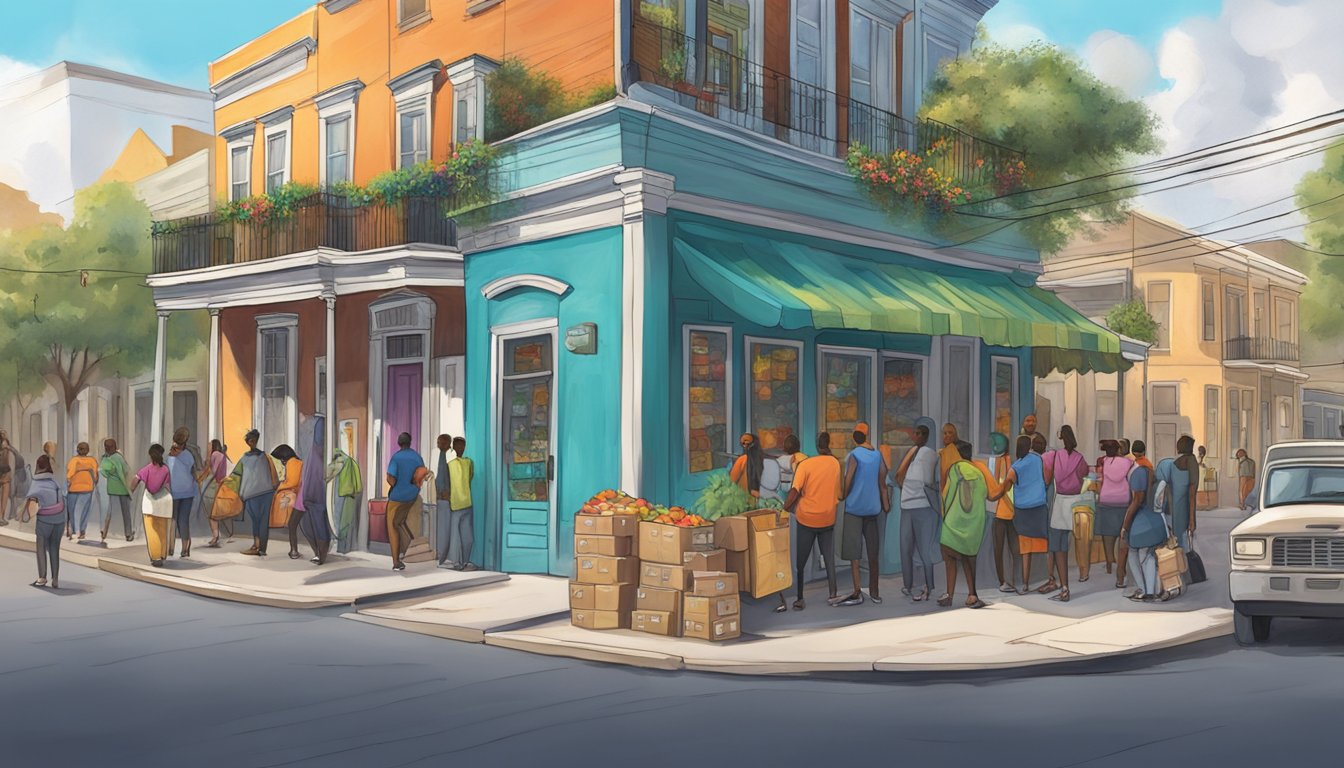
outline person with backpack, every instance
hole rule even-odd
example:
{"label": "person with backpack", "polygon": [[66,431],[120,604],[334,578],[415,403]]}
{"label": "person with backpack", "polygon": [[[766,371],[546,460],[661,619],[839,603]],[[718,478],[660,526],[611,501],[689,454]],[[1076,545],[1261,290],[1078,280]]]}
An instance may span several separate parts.
{"label": "person with backpack", "polygon": [[949,468],[943,492],[942,503],[943,522],[940,535],[940,547],[946,567],[947,591],[937,601],[941,607],[951,606],[956,589],[958,564],[966,577],[968,590],[966,607],[976,609],[987,606],[978,596],[976,582],[976,560],[984,535],[988,489],[984,474],[972,461],[972,444],[958,439],[956,446],[960,459]]}
{"label": "person with backpack", "polygon": [[1044,478],[1047,485],[1053,485],[1055,492],[1051,507],[1048,536],[1048,552],[1061,587],[1060,592],[1050,598],[1062,602],[1068,602],[1070,598],[1068,575],[1068,557],[1073,528],[1073,509],[1082,502],[1083,485],[1088,473],[1088,462],[1078,450],[1076,437],[1071,425],[1063,425],[1057,434],[1064,447],[1051,453],[1048,461],[1044,462]]}
{"label": "person with backpack", "polygon": [[1160,513],[1154,508],[1153,475],[1146,467],[1137,466],[1128,474],[1127,483],[1131,496],[1121,528],[1121,536],[1128,545],[1129,572],[1134,578],[1137,590],[1127,597],[1137,602],[1168,601],[1171,597],[1170,592],[1162,589],[1158,578],[1156,548],[1166,541],[1168,534],[1167,526]]}

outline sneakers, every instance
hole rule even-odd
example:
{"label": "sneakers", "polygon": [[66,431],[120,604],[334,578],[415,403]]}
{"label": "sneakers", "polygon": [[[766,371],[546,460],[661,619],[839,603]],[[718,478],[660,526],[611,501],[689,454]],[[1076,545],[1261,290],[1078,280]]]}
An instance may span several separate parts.
{"label": "sneakers", "polygon": [[437,567],[441,569],[458,570],[459,568],[458,564],[451,561],[442,561],[437,564]]}
{"label": "sneakers", "polygon": [[398,563],[393,565],[392,570],[397,571],[405,571],[406,567],[404,563]]}
{"label": "sneakers", "polygon": [[468,562],[469,563],[461,564],[457,569],[464,572],[469,572],[478,570],[477,566],[473,564]]}
{"label": "sneakers", "polygon": [[838,605],[847,607],[852,606],[857,606],[862,604],[866,601],[861,591],[860,593],[854,594],[847,597],[838,603]]}

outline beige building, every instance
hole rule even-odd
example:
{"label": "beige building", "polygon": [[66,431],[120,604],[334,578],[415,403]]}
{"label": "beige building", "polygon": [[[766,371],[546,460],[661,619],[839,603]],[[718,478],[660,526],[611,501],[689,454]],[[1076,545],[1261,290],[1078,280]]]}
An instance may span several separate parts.
{"label": "beige building", "polygon": [[1235,503],[1235,451],[1243,447],[1257,460],[1272,442],[1301,437],[1301,389],[1308,376],[1301,370],[1298,319],[1300,294],[1308,279],[1304,274],[1238,245],[1200,237],[1173,222],[1145,213],[1134,213],[1122,223],[1099,227],[1096,239],[1080,238],[1047,262],[1043,285],[1090,317],[1101,322],[1113,306],[1135,299],[1143,302],[1159,326],[1158,337],[1149,350],[1147,362],[1118,375],[1053,375],[1040,381],[1037,407],[1050,410],[1053,424],[1074,423],[1084,447],[1107,437],[1145,437],[1155,460],[1174,455],[1177,438],[1187,433],[1207,449],[1205,492],[1217,491],[1221,505]]}

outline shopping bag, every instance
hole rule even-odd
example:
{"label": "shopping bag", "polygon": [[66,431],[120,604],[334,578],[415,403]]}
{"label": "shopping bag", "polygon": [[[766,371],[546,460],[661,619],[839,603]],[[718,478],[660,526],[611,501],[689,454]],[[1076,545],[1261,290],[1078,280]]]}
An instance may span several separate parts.
{"label": "shopping bag", "polygon": [[227,520],[237,518],[243,514],[243,503],[234,484],[226,482],[218,485],[211,510],[210,518],[216,520]]}
{"label": "shopping bag", "polygon": [[1187,569],[1187,576],[1190,584],[1196,584],[1207,581],[1207,573],[1201,558],[1195,550],[1195,543],[1193,533],[1189,537],[1190,548],[1186,553]]}
{"label": "shopping bag", "polygon": [[296,501],[296,493],[292,490],[283,490],[275,494],[270,512],[269,523],[269,528],[285,528],[288,524],[290,513]]}

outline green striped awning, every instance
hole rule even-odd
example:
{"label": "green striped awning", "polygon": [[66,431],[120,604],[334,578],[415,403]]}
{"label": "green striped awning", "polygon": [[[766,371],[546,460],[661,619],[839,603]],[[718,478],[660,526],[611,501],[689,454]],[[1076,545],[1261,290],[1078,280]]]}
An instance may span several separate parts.
{"label": "green striped awning", "polygon": [[793,243],[750,236],[732,236],[701,225],[682,225],[673,246],[692,279],[713,296],[752,323],[767,327],[865,330],[878,332],[979,337],[988,345],[1058,349],[1085,354],[1055,355],[1072,370],[1114,371],[1126,368],[1118,336],[1084,317],[1047,290],[1017,283],[1009,274],[944,265],[911,257],[900,260],[872,260]]}

